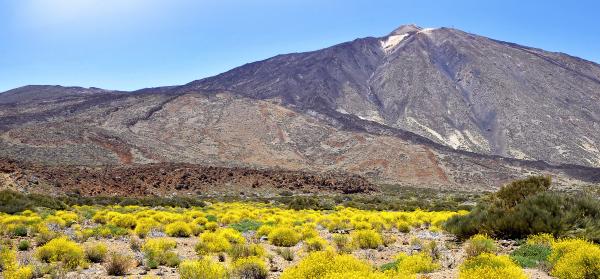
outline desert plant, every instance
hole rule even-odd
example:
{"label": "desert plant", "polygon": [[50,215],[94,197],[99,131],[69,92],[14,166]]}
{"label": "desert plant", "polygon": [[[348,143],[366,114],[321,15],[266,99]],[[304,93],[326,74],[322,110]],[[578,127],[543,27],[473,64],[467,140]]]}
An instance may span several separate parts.
{"label": "desert plant", "polygon": [[413,255],[409,255],[402,253],[396,256],[396,261],[395,268],[398,273],[406,275],[421,273],[426,273],[434,271],[440,268],[440,265],[434,262],[431,256],[426,253],[421,252]]}
{"label": "desert plant", "polygon": [[230,225],[228,226],[240,232],[253,231],[259,230],[258,229],[263,224],[260,222],[255,220],[249,219],[243,219],[242,221]]}
{"label": "desert plant", "polygon": [[286,247],[290,247],[295,245],[299,242],[301,237],[299,233],[294,230],[290,228],[284,227],[277,227],[272,230],[269,234],[268,238],[271,244],[278,246]]}
{"label": "desert plant", "polygon": [[474,236],[468,240],[465,247],[465,251],[468,257],[474,257],[479,255],[483,253],[494,253],[497,249],[496,245],[494,240],[490,238],[485,235],[479,235]]}
{"label": "desert plant", "polygon": [[600,246],[594,244],[587,241],[576,239],[559,240],[552,245],[552,251],[549,258],[553,266],[551,273],[551,275],[561,279],[579,279],[600,278]]}
{"label": "desert plant", "polygon": [[520,246],[519,248],[512,252],[510,256],[512,260],[519,264],[521,267],[530,268],[534,268],[540,266],[549,266],[548,259],[551,252],[551,247],[544,245],[527,243]]}
{"label": "desert plant", "polygon": [[26,240],[23,240],[19,242],[18,247],[17,245],[18,250],[23,251],[29,250],[30,246],[30,242]]}
{"label": "desert plant", "polygon": [[193,234],[192,233],[192,228],[186,223],[182,221],[177,221],[166,226],[165,229],[165,233],[170,236],[177,237],[188,237]]}
{"label": "desert plant", "polygon": [[352,250],[351,244],[352,244],[350,239],[347,235],[341,234],[334,234],[332,237],[333,242],[338,253],[350,253]]}
{"label": "desert plant", "polygon": [[177,247],[176,241],[165,238],[148,239],[145,244],[142,246],[142,250],[146,256],[149,267],[153,268],[159,265],[164,265],[172,267],[177,266],[180,262],[179,258],[176,253],[171,250]]}
{"label": "desert plant", "polygon": [[325,249],[327,245],[327,242],[323,239],[319,237],[315,237],[304,240],[304,244],[305,250],[308,252],[321,251]]}
{"label": "desert plant", "polygon": [[232,269],[233,269],[233,273],[237,278],[244,279],[266,279],[268,276],[268,270],[264,261],[257,257],[249,257],[247,258],[241,258],[233,262]]}
{"label": "desert plant", "polygon": [[208,259],[204,258],[199,260],[193,261],[188,260],[184,261],[180,264],[178,268],[179,274],[181,279],[197,279],[201,278],[206,279],[226,279],[228,274],[225,268],[220,264],[212,262]]}
{"label": "desert plant", "polygon": [[520,267],[515,264],[507,255],[500,256],[484,253],[468,259],[459,267],[459,278],[464,279],[479,279],[483,278],[490,279],[504,279],[508,278],[515,279],[526,279],[528,278]]}
{"label": "desert plant", "polygon": [[134,266],[134,261],[132,257],[128,255],[121,254],[116,252],[111,252],[108,257],[106,261],[105,267],[108,275],[115,276],[123,276],[128,274],[130,269]]}
{"label": "desert plant", "polygon": [[100,243],[92,243],[85,246],[85,253],[86,257],[90,262],[94,263],[98,263],[103,262],[105,258],[108,251],[106,244]]}
{"label": "desert plant", "polygon": [[352,232],[351,235],[352,240],[355,246],[364,249],[375,249],[384,243],[383,242],[381,235],[377,232],[373,230],[358,230]]}
{"label": "desert plant", "polygon": [[50,263],[55,262],[61,262],[65,268],[73,269],[80,265],[84,262],[84,251],[79,244],[69,240],[64,237],[53,239],[41,247],[37,249],[36,253],[36,257],[41,261]]}
{"label": "desert plant", "polygon": [[266,252],[262,245],[255,244],[235,244],[231,246],[231,249],[229,249],[228,253],[234,261],[240,258],[250,257],[254,256],[258,257],[262,257],[266,255]]}
{"label": "desert plant", "polygon": [[296,265],[285,270],[281,275],[280,279],[300,279],[323,278],[378,278],[384,278],[382,273],[374,270],[370,264],[357,259],[350,255],[338,255],[331,251],[320,251],[311,253],[304,258]]}
{"label": "desert plant", "polygon": [[275,252],[287,261],[293,261],[294,257],[294,253],[291,249],[287,248],[279,248],[275,250]]}

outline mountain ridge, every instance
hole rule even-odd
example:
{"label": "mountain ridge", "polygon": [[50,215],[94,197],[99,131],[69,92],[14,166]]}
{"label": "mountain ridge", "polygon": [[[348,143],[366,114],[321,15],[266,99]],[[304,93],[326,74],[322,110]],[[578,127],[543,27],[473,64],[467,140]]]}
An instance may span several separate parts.
{"label": "mountain ridge", "polygon": [[36,163],[82,165],[131,165],[151,163],[179,163],[250,168],[281,168],[297,171],[341,171],[363,176],[374,182],[416,186],[431,185],[485,189],[528,174],[544,174],[556,176],[559,186],[600,182],[600,161],[599,140],[593,131],[600,126],[600,109],[593,101],[600,101],[600,68],[597,64],[574,57],[487,38],[450,28],[423,28],[413,25],[403,25],[383,37],[366,37],[314,51],[279,55],[243,65],[218,75],[175,86],[148,88],[128,92],[92,88],[44,86],[17,88],[0,95],[0,157]]}

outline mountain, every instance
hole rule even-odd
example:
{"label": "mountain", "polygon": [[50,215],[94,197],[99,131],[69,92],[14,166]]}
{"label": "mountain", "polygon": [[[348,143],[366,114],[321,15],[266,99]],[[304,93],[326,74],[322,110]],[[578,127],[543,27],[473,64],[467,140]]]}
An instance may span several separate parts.
{"label": "mountain", "polygon": [[[600,66],[582,59],[494,40],[448,28],[426,29],[406,24],[384,37],[359,39],[313,52],[287,54],[244,65],[219,75],[176,86],[144,89],[132,92],[53,86],[26,86],[0,94],[0,157],[35,165],[67,167],[74,176],[89,180],[89,173],[83,176],[72,169],[105,167],[105,171],[121,174],[145,166],[188,164],[226,168],[286,171],[309,173],[344,173],[361,176],[372,182],[427,187],[448,187],[465,190],[486,190],[512,179],[532,174],[551,174],[559,186],[600,183],[599,119],[600,113]],[[23,173],[39,177],[40,167],[29,167],[24,171],[5,167],[7,181],[31,184],[31,179],[14,179]],[[194,177],[199,171],[189,171]]]}
{"label": "mountain", "polygon": [[553,163],[569,163],[596,167],[600,166],[600,71],[600,65],[564,54],[550,52],[486,38],[450,28],[426,29],[407,24],[384,37],[359,39],[314,52],[280,55],[266,60],[248,64],[216,76],[192,82],[179,88],[183,91],[194,90],[226,90],[257,99],[276,99],[299,108],[351,115],[391,127],[410,131],[452,148],[521,159],[542,160]]}

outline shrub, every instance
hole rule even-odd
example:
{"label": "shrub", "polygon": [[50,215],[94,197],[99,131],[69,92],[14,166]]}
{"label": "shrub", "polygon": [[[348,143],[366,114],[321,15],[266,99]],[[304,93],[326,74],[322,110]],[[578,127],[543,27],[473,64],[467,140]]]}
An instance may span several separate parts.
{"label": "shrub", "polygon": [[578,240],[564,240],[558,242],[553,245],[553,250],[550,257],[551,260],[554,264],[551,275],[561,279],[579,279],[600,278],[600,247],[586,241]]}
{"label": "shrub", "polygon": [[181,279],[196,279],[200,278],[207,279],[227,279],[227,274],[226,269],[221,265],[217,263],[214,263],[208,259],[202,259],[194,261],[187,260],[182,262],[178,267],[179,273]]}
{"label": "shrub", "polygon": [[137,237],[144,238],[145,238],[152,229],[157,228],[161,225],[158,222],[153,219],[149,218],[142,218],[136,222],[136,227],[135,225],[134,233],[139,236]]}
{"label": "shrub", "polygon": [[30,246],[30,242],[26,240],[23,240],[19,242],[18,247],[17,245],[18,250],[23,251],[29,250]]}
{"label": "shrub", "polygon": [[28,231],[27,226],[23,225],[17,225],[17,226],[13,228],[11,234],[14,236],[20,237],[24,237],[28,235]]}
{"label": "shrub", "polygon": [[364,249],[375,249],[384,243],[383,242],[381,235],[377,232],[373,230],[358,230],[351,233],[352,240],[355,246]]}
{"label": "shrub", "polygon": [[551,252],[551,248],[548,246],[537,244],[531,244],[528,242],[512,252],[510,256],[512,260],[519,264],[522,267],[528,268],[532,268],[540,266],[548,266],[548,258]]}
{"label": "shrub", "polygon": [[265,250],[261,245],[255,244],[234,244],[228,252],[234,261],[240,258],[250,257],[254,256],[258,257],[262,257],[266,255],[266,251]]}
{"label": "shrub", "polygon": [[76,268],[83,263],[84,259],[84,252],[80,245],[63,237],[59,238],[53,239],[41,247],[37,249],[36,253],[36,257],[41,261],[51,263],[57,262],[61,262],[65,268],[72,269]]}
{"label": "shrub", "polygon": [[555,241],[554,237],[550,234],[545,233],[541,233],[539,234],[531,235],[527,237],[526,243],[532,245],[539,245],[543,246],[550,247],[553,245]]}
{"label": "shrub", "polygon": [[334,234],[332,237],[333,242],[338,253],[350,253],[352,250],[350,238],[346,235],[342,234]]}
{"label": "shrub", "polygon": [[165,265],[171,267],[177,266],[179,263],[179,259],[176,253],[172,251],[177,245],[175,241],[170,239],[162,238],[148,239],[145,244],[142,246],[142,250],[147,258],[148,264],[151,268],[160,265]]}
{"label": "shrub", "polygon": [[140,251],[142,246],[142,242],[139,238],[135,237],[131,237],[130,240],[129,247],[130,245],[131,250],[135,252]]}
{"label": "shrub", "polygon": [[281,256],[284,260],[289,261],[293,261],[294,257],[294,253],[291,249],[287,248],[279,248],[275,250],[276,253]]}
{"label": "shrub", "polygon": [[33,277],[33,270],[30,265],[24,266],[20,266],[17,262],[16,256],[16,252],[5,247],[0,250],[0,268],[2,271],[2,277],[6,279],[29,279]]}
{"label": "shrub", "polygon": [[258,221],[250,219],[245,219],[239,222],[240,223],[231,224],[230,227],[240,232],[252,231],[256,231],[260,226],[261,228],[262,223]]}
{"label": "shrub", "polygon": [[217,230],[219,226],[218,223],[212,221],[208,221],[210,222],[207,222],[204,226],[206,230],[211,231],[215,231]]}
{"label": "shrub", "polygon": [[256,257],[250,257],[248,258],[242,258],[237,260],[233,262],[233,267],[232,265],[234,275],[238,278],[245,279],[266,279],[268,276],[268,271],[266,266],[264,260]]}
{"label": "shrub", "polygon": [[195,248],[197,255],[203,255],[211,253],[225,252],[231,249],[231,244],[228,238],[224,234],[215,232],[205,232],[200,235],[200,240],[197,244]]}
{"label": "shrub", "polygon": [[85,253],[86,257],[90,262],[94,263],[98,263],[103,262],[105,258],[108,251],[108,249],[106,245],[102,243],[92,243],[94,244],[89,244],[85,246]]}
{"label": "shrub", "polygon": [[405,221],[399,221],[396,225],[397,228],[399,232],[405,233],[409,233],[411,228],[410,224]]}
{"label": "shrub", "polygon": [[107,271],[108,275],[115,276],[122,276],[127,275],[129,271],[134,265],[134,261],[132,257],[128,255],[121,254],[116,252],[112,252],[108,257],[105,267]]}
{"label": "shrub", "polygon": [[526,279],[528,278],[520,267],[515,264],[508,256],[498,256],[491,254],[484,253],[468,259],[459,267],[459,278],[464,279],[504,279],[508,278],[515,279]]}
{"label": "shrub", "polygon": [[520,239],[533,234],[545,233],[560,237],[571,236],[581,237],[600,242],[600,201],[592,197],[584,195],[568,195],[564,193],[547,191],[549,180],[538,177],[531,179],[516,181],[483,200],[467,215],[458,215],[451,218],[444,224],[445,229],[463,239],[478,233],[487,233],[494,237]]}
{"label": "shrub", "polygon": [[290,228],[284,227],[276,227],[269,233],[268,238],[271,244],[278,246],[286,247],[290,247],[296,245],[300,240],[301,236],[294,230]]}
{"label": "shrub", "polygon": [[509,184],[502,187],[495,195],[499,199],[501,200],[504,207],[511,208],[515,206],[523,201],[527,198],[536,194],[547,191],[551,184],[551,178],[542,176],[532,176],[525,179],[519,180],[514,181]]}
{"label": "shrub", "polygon": [[497,249],[496,245],[494,240],[484,235],[479,235],[474,236],[468,240],[466,245],[465,250],[467,257],[474,257],[479,255],[483,253],[494,253]]}
{"label": "shrub", "polygon": [[425,253],[418,253],[410,256],[406,254],[402,253],[396,256],[396,262],[395,269],[401,274],[403,274],[410,275],[408,274],[426,273],[434,271],[440,268],[439,264],[433,262],[433,260],[431,256]]}
{"label": "shrub", "polygon": [[304,242],[305,248],[307,252],[321,251],[324,250],[327,245],[327,242],[323,239],[319,237],[314,237],[312,238],[306,239]]}
{"label": "shrub", "polygon": [[182,221],[177,221],[166,226],[165,229],[165,233],[170,236],[177,237],[188,237],[193,234],[190,225]]}
{"label": "shrub", "polygon": [[[382,273],[375,271],[370,264],[357,259],[350,255],[338,255],[330,251],[321,251],[311,253],[304,258],[296,265],[285,270],[281,275],[280,279],[301,279],[324,278],[374,278],[368,276],[380,276]],[[351,274],[351,277],[339,277],[341,273],[345,276]]]}

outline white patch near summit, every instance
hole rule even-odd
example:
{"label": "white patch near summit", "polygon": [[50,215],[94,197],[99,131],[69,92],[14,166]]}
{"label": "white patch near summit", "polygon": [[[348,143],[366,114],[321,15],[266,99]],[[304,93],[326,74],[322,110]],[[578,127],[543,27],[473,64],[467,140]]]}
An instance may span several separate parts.
{"label": "white patch near summit", "polygon": [[409,35],[407,34],[403,34],[399,35],[394,35],[388,36],[385,40],[381,41],[381,46],[385,52],[389,52],[396,46],[406,37]]}

